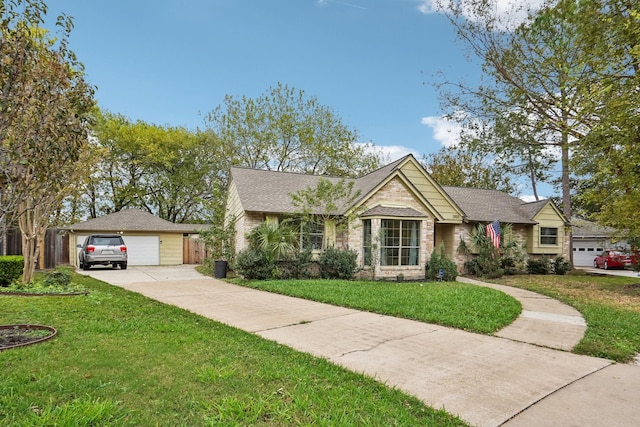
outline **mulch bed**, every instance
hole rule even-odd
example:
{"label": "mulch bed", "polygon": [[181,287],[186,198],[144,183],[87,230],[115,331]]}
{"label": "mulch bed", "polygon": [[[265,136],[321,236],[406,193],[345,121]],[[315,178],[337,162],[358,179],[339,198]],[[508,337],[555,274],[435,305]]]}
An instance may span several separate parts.
{"label": "mulch bed", "polygon": [[0,325],[0,351],[42,342],[51,339],[57,335],[57,330],[53,327],[42,325],[20,324],[15,324],[11,325]]}

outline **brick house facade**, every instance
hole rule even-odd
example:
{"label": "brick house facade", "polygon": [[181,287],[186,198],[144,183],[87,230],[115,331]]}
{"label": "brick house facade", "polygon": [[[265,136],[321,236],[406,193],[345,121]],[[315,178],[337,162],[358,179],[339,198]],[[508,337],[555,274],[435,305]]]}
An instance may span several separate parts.
{"label": "brick house facade", "polygon": [[[358,263],[365,275],[381,278],[394,278],[401,273],[406,278],[424,278],[425,265],[434,249],[442,244],[462,273],[466,257],[457,250],[462,240],[467,241],[475,225],[498,221],[512,225],[512,233],[524,246],[531,257],[546,255],[552,258],[562,256],[568,259],[569,245],[566,232],[567,222],[559,210],[548,200],[528,203],[500,191],[480,189],[440,186],[411,154],[359,178],[350,179],[359,195],[353,205],[341,207],[334,216],[347,216],[352,219],[344,231],[336,232],[333,220],[324,224],[323,245],[352,249],[358,251]],[[246,233],[263,221],[277,221],[296,212],[290,195],[302,190],[315,187],[321,178],[337,183],[341,178],[327,177],[241,168],[232,168],[227,204],[227,221],[234,220],[235,250],[240,251],[248,246]]]}

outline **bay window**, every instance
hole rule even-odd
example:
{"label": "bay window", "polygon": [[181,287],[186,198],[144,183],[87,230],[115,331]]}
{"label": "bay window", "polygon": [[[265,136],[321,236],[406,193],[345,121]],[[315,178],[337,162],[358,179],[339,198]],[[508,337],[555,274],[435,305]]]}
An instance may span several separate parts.
{"label": "bay window", "polygon": [[382,237],[381,246],[381,255],[380,264],[383,266],[412,266],[419,265],[420,239],[420,221],[409,220],[381,219],[381,233]]}

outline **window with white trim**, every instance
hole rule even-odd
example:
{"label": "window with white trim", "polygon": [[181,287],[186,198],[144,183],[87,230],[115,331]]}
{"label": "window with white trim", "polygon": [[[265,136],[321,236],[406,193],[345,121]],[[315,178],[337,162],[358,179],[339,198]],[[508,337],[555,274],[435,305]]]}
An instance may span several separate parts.
{"label": "window with white trim", "polygon": [[419,265],[420,241],[420,221],[414,220],[401,220],[383,219],[381,222],[381,232],[382,236],[381,247],[381,257],[380,262],[382,266],[406,266]]}
{"label": "window with white trim", "polygon": [[557,245],[558,241],[558,228],[540,227],[540,244],[545,245]]}

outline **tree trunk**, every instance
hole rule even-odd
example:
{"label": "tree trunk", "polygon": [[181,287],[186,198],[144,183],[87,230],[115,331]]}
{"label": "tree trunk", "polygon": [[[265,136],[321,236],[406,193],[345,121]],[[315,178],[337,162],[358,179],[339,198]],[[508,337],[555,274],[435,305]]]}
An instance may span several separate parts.
{"label": "tree trunk", "polygon": [[22,236],[22,252],[24,259],[23,275],[22,279],[23,283],[28,283],[32,280],[35,270],[36,265],[40,252],[40,242],[43,240],[46,229],[46,222],[42,216],[43,212],[40,205],[34,207],[31,200],[26,200],[21,203],[20,209],[22,213],[19,218],[19,225]]}
{"label": "tree trunk", "polygon": [[[562,189],[563,213],[567,221],[571,221],[572,212],[571,203],[571,197],[569,175],[569,152],[568,133],[563,131],[561,148],[562,154]],[[569,244],[569,261],[573,267],[573,255],[572,232],[570,226],[568,229],[568,233],[565,233]]]}

